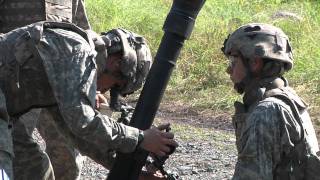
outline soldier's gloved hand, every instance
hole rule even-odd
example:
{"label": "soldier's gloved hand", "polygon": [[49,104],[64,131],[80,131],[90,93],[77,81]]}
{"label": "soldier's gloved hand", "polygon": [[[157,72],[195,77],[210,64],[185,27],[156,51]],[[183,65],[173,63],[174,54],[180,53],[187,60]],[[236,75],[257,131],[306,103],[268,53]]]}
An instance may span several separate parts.
{"label": "soldier's gloved hand", "polygon": [[158,128],[154,127],[150,129],[143,131],[144,135],[144,138],[140,145],[140,147],[148,151],[160,156],[164,156],[170,153],[171,149],[173,149],[168,146],[177,147],[178,143],[174,140],[174,134],[171,132],[164,132],[164,130],[169,128],[170,124],[168,123],[166,124],[162,124],[157,127]]}

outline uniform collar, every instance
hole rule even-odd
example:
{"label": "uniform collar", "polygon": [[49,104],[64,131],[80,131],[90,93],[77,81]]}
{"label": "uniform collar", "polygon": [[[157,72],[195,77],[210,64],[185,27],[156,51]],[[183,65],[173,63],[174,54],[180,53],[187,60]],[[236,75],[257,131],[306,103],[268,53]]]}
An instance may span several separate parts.
{"label": "uniform collar", "polygon": [[282,77],[273,77],[269,78],[266,78],[258,80],[254,80],[252,81],[246,86],[245,91],[243,98],[243,102],[246,107],[250,107],[252,105],[257,103],[262,100],[266,91],[277,88],[281,88],[285,86],[287,86],[287,84],[286,80]]}

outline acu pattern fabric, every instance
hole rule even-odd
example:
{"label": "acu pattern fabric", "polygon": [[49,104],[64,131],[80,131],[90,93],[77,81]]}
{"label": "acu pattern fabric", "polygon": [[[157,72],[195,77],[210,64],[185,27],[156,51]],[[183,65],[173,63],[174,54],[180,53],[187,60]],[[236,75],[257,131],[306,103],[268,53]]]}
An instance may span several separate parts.
{"label": "acu pattern fabric", "polygon": [[[58,129],[50,113],[44,109],[40,114],[37,128],[42,137],[45,139],[46,145],[46,152],[50,159],[54,172],[56,179],[66,180],[73,179],[80,179],[80,172],[82,168],[83,163],[85,160],[85,156],[81,156],[79,152],[72,144],[68,142],[66,138]],[[91,29],[86,13],[85,9],[84,0],[72,0],[72,23],[85,30]]]}
{"label": "acu pattern fabric", "polygon": [[84,0],[73,0],[72,3],[72,23],[76,24],[79,27],[85,30],[90,29],[92,29],[91,28],[86,12],[85,7]]}
{"label": "acu pattern fabric", "polygon": [[[50,158],[56,178],[61,179],[78,179],[80,174],[81,167],[84,159],[80,154],[66,139],[57,128],[53,119],[49,113],[45,110],[39,111],[39,109],[35,109],[23,115],[17,123],[13,124],[13,139],[15,159],[13,165],[14,169],[15,179],[23,179],[26,173],[28,174],[32,168],[37,170],[32,170],[33,172],[37,172],[37,179],[52,179],[52,176],[49,177],[44,174],[52,173],[52,168],[47,154],[42,151],[36,141],[33,139],[32,134],[36,125],[41,135],[46,140],[46,150]],[[83,0],[68,0],[64,1],[58,0],[5,0],[0,2],[0,32],[6,32],[12,29],[41,20],[60,21],[71,22],[84,29],[91,29],[86,13]],[[71,8],[72,10],[72,18],[71,15]],[[30,14],[31,12],[35,14]]]}
{"label": "acu pattern fabric", "polygon": [[27,25],[35,22],[47,20],[71,22],[72,16],[72,0],[63,0],[65,1],[59,0],[2,0],[0,4],[0,32],[8,32],[13,29]]}
{"label": "acu pattern fabric", "polygon": [[[234,173],[233,180],[300,180],[303,173],[301,168],[297,167],[294,161],[296,157],[291,156],[302,136],[303,132],[306,140],[304,147],[308,148],[309,152],[315,155],[319,150],[317,139],[305,104],[295,93],[289,86],[278,86],[270,88],[263,86],[253,88],[244,94],[244,104],[236,101],[235,106],[236,110],[233,118],[233,122],[236,132],[236,142],[238,153],[238,159]],[[281,99],[267,95],[272,94],[283,94],[290,98],[299,109],[299,114],[302,120],[302,128],[295,116],[291,107]],[[271,84],[276,81],[283,81],[278,78],[274,81],[266,81]],[[259,82],[254,82],[258,84]]]}
{"label": "acu pattern fabric", "polygon": [[[56,124],[52,116],[46,110],[42,110],[39,118],[37,127],[39,132],[45,141],[46,143],[46,152],[50,159],[54,172],[56,179],[66,180],[73,179],[80,179],[80,173],[85,157],[81,155],[77,149],[70,143],[67,140],[64,136],[58,129]],[[86,13],[84,4],[84,0],[72,0],[72,23],[76,24],[79,27],[86,30],[91,29]],[[25,152],[26,157],[27,159],[27,155]],[[32,111],[29,113],[33,113]]]}
{"label": "acu pattern fabric", "polygon": [[91,29],[85,12],[83,0],[0,0],[0,32],[4,33],[8,32],[13,29],[21,27],[35,22],[48,20],[46,21],[67,22],[72,22],[85,29]]}
{"label": "acu pattern fabric", "polygon": [[13,127],[12,134],[13,138],[14,152],[13,167],[14,179],[44,179],[42,180],[49,179],[54,179],[55,177],[50,161],[46,153],[42,151],[36,141],[33,139],[32,134],[35,128],[40,111],[40,109],[35,109],[25,114],[15,121]]}
{"label": "acu pattern fabric", "polygon": [[[1,128],[5,129],[7,133],[0,135],[3,140],[1,146],[4,153],[1,164],[10,166],[10,160],[13,156],[12,147],[10,143],[8,124],[5,111],[11,117],[11,121],[27,111],[31,108],[38,107],[45,108],[50,112],[60,131],[64,134],[68,141],[77,147],[83,154],[87,155],[108,168],[113,164],[109,162],[108,154],[112,151],[116,150],[122,152],[132,152],[136,147],[139,130],[119,124],[109,119],[94,110],[94,106],[96,86],[96,75],[95,52],[92,45],[90,46],[88,38],[83,38],[87,35],[76,27],[69,24],[50,22],[52,23],[38,23],[22,28],[17,29],[1,36],[1,64],[3,64],[1,74],[1,89],[3,93],[1,95],[6,101],[1,103],[3,115],[0,119],[3,119]],[[24,55],[18,59],[13,48],[20,44],[24,44],[18,54]],[[33,177],[34,171],[26,175],[27,179],[38,179],[38,177]],[[5,170],[12,176],[11,168]],[[41,66],[41,68],[30,69],[29,67]],[[24,79],[20,77],[27,76],[30,72],[30,77]],[[32,98],[33,101],[24,101],[28,98]],[[41,86],[35,86],[35,84],[41,84]],[[49,97],[48,94],[54,94]],[[42,98],[41,95],[47,95]],[[35,49],[39,56],[34,51]]]}

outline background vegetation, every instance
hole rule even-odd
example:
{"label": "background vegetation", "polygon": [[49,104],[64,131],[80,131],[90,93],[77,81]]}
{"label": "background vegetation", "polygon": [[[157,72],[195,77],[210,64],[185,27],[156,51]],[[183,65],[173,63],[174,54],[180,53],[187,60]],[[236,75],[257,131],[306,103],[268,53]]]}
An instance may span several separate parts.
{"label": "background vegetation", "polygon": [[[270,23],[282,28],[290,38],[293,48],[295,61],[294,69],[286,75],[290,83],[303,98],[309,103],[312,116],[318,127],[320,127],[320,80],[319,76],[320,70],[320,49],[319,45],[320,41],[320,0],[314,0],[223,0],[208,0],[198,17],[191,39],[186,42],[183,50],[166,93],[165,100],[183,104],[199,109],[209,109],[217,113],[226,112],[232,113],[233,101],[240,97],[231,89],[232,85],[225,71],[226,65],[226,61],[220,50],[223,42],[227,35],[241,25],[250,22],[259,22]],[[145,36],[148,40],[152,50],[155,55],[163,33],[161,29],[165,18],[171,6],[172,0],[86,0],[87,9],[90,21],[94,29],[98,32],[105,31],[117,27],[121,27],[129,29]],[[287,12],[292,13],[291,16],[276,16],[281,12]]]}

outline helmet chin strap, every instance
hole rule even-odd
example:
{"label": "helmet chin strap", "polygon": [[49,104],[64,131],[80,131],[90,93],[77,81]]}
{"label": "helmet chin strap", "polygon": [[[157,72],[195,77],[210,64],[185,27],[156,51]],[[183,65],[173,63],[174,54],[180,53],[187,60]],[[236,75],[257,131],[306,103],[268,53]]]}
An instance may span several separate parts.
{"label": "helmet chin strap", "polygon": [[244,93],[245,87],[245,82],[244,84],[242,80],[241,82],[237,83],[234,84],[234,89],[238,92],[236,93],[243,94]]}
{"label": "helmet chin strap", "polygon": [[235,83],[234,86],[235,90],[240,94],[244,94],[243,99],[243,103],[247,106],[248,106],[257,101],[261,100],[265,91],[265,89],[260,87],[260,83],[261,77],[256,77],[252,71],[251,71],[248,58],[241,58],[246,70],[246,74],[242,81],[238,83]]}

